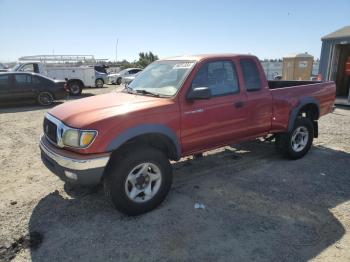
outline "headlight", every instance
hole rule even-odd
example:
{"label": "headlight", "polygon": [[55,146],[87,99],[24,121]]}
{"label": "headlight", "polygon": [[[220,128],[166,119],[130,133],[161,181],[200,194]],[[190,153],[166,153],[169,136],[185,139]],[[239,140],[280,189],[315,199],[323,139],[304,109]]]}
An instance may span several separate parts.
{"label": "headlight", "polygon": [[93,141],[97,135],[97,131],[84,130],[72,129],[68,129],[63,133],[62,140],[63,144],[67,146],[79,148],[85,148],[89,146]]}

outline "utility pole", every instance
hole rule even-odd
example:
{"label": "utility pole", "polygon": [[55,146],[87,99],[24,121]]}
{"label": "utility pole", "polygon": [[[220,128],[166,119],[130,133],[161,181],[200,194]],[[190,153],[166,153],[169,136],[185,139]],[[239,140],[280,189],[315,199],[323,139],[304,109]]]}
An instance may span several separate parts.
{"label": "utility pole", "polygon": [[116,65],[117,63],[118,59],[117,61],[118,57],[118,40],[119,40],[117,37],[116,46]]}

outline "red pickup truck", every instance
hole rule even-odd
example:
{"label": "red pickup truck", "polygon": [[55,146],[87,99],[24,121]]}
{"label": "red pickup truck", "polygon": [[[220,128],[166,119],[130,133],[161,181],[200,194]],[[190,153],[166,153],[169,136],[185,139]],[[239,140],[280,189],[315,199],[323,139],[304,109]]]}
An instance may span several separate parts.
{"label": "red pickup truck", "polygon": [[105,190],[117,209],[129,215],[137,215],[151,210],[161,203],[170,189],[172,181],[172,169],[169,160],[178,160],[182,157],[243,141],[274,135],[278,151],[290,159],[302,158],[310,148],[314,137],[318,136],[318,119],[333,110],[335,95],[335,85],[332,81],[327,83],[304,81],[267,81],[262,67],[257,57],[249,55],[215,54],[168,58],[157,61],[148,66],[130,85],[120,92],[110,93],[68,102],[51,109],[46,115],[44,121],[44,133],[40,142],[43,163],[54,173],[67,182],[83,184],[97,184],[103,182]]}

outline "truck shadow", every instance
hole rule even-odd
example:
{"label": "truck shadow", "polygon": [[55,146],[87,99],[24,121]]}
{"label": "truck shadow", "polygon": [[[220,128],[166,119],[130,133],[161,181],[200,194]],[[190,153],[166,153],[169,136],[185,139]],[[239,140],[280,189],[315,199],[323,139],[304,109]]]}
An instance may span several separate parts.
{"label": "truck shadow", "polygon": [[[29,223],[29,232],[40,234],[43,238],[42,246],[30,248],[32,261],[157,261],[167,260],[216,261],[308,261],[342,238],[345,233],[343,226],[330,210],[345,211],[344,203],[350,199],[350,175],[346,170],[350,157],[347,153],[323,147],[314,147],[306,157],[297,161],[289,161],[280,158],[269,143],[253,142],[231,148],[216,151],[197,160],[185,159],[174,164],[174,183],[169,195],[163,204],[154,211],[138,217],[128,217],[116,211],[105,199],[101,189],[80,188],[76,189],[64,186],[68,196],[57,191],[48,195],[40,201],[33,211]],[[195,202],[204,203],[205,209],[194,209]]]}

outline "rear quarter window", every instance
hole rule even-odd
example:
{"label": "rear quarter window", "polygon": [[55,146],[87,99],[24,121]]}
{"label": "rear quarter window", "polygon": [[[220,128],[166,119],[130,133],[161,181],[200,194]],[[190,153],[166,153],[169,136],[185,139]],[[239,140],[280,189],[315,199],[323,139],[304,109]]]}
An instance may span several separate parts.
{"label": "rear quarter window", "polygon": [[42,81],[39,77],[33,76],[32,81],[34,84],[40,84]]}
{"label": "rear quarter window", "polygon": [[262,81],[261,79],[259,70],[255,61],[251,59],[241,59],[240,62],[241,67],[243,74],[245,85],[247,91],[256,91],[261,89],[262,87]]}

